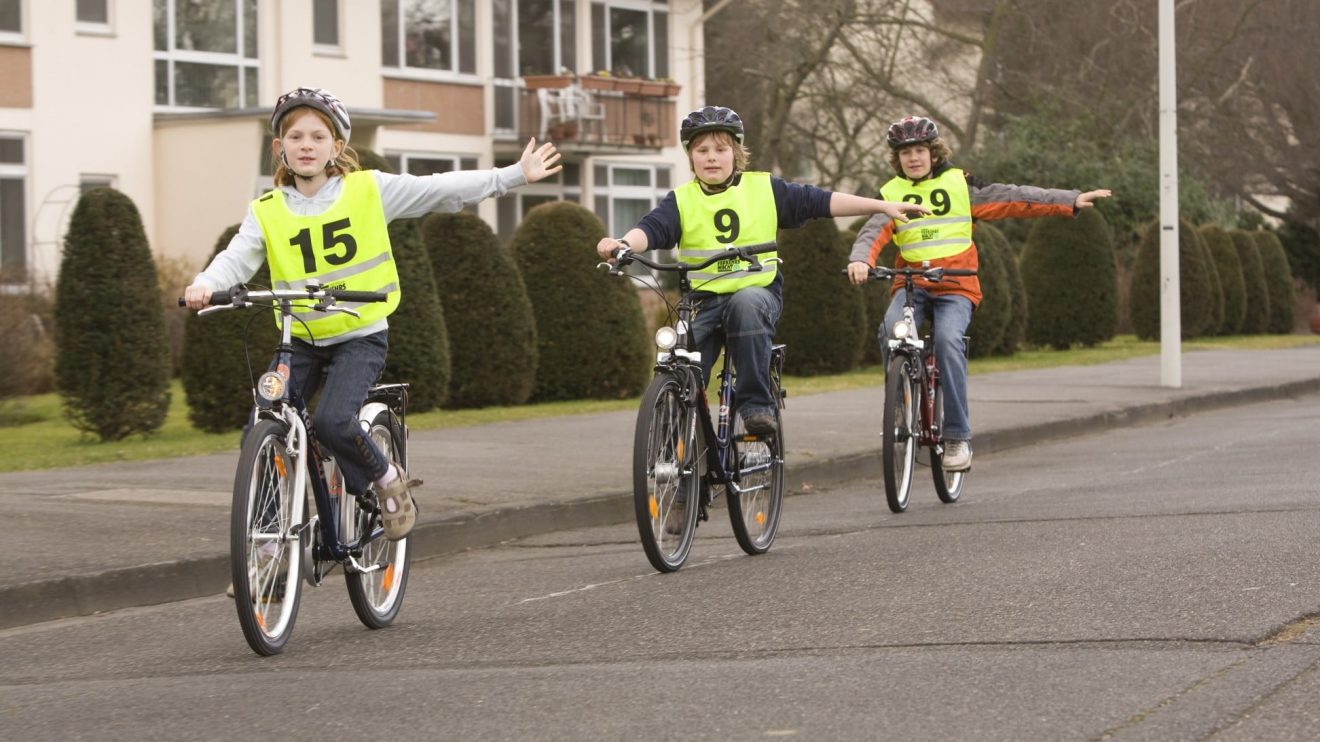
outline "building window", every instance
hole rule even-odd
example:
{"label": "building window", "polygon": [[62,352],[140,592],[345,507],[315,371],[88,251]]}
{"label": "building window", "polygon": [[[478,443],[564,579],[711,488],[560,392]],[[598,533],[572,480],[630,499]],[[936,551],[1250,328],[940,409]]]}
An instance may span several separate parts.
{"label": "building window", "polygon": [[0,0],[0,41],[21,41],[23,37],[23,23],[22,0]]}
{"label": "building window", "polygon": [[664,165],[644,165],[635,163],[619,164],[600,163],[595,166],[594,174],[595,210],[607,226],[611,235],[622,235],[634,226],[660,202],[670,189],[671,167]]}
{"label": "building window", "polygon": [[[561,172],[544,180],[523,186],[496,200],[497,206],[497,233],[501,244],[507,244],[529,210],[540,204],[557,201],[582,202],[581,165],[575,162],[564,162]],[[497,163],[500,167],[515,164],[515,160]]]}
{"label": "building window", "polygon": [[382,0],[382,65],[391,68],[476,74],[475,0]]}
{"label": "building window", "polygon": [[518,0],[516,9],[518,34],[518,68],[520,76],[535,74],[556,74],[562,70],[577,71],[577,65],[575,25],[576,0]]}
{"label": "building window", "polygon": [[313,44],[320,51],[338,51],[340,47],[339,6],[338,0],[313,0]]}
{"label": "building window", "polygon": [[110,0],[76,0],[76,27],[79,32],[87,32],[103,34],[110,32]]}
{"label": "building window", "polygon": [[0,283],[20,283],[26,280],[28,263],[27,257],[26,211],[27,171],[25,151],[25,139],[20,135],[0,134]]}
{"label": "building window", "polygon": [[595,2],[592,6],[592,38],[594,63],[597,69],[610,70],[614,75],[658,78],[669,77],[668,14],[665,3],[617,0],[616,2]]}
{"label": "building window", "polygon": [[155,102],[158,107],[216,109],[258,106],[257,0],[154,0],[155,76]]}

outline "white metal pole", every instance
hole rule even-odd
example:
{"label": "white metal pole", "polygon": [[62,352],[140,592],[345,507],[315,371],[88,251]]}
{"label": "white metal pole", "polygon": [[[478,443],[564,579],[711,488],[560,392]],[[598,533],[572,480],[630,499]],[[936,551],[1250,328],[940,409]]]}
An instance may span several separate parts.
{"label": "white metal pole", "polygon": [[1175,50],[1175,21],[1174,0],[1160,0],[1158,37],[1159,97],[1160,203],[1159,207],[1160,245],[1161,386],[1178,388],[1182,386],[1180,349],[1181,331],[1180,302],[1178,179],[1177,170],[1177,108]]}

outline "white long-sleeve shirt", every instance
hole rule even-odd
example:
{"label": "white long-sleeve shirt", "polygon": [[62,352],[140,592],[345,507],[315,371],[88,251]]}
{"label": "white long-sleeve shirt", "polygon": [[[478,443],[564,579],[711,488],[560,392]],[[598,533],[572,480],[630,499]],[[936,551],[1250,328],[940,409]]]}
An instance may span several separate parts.
{"label": "white long-sleeve shirt", "polygon": [[[424,176],[400,175],[374,171],[386,222],[401,218],[416,218],[431,212],[455,212],[490,197],[497,197],[527,182],[521,166],[514,164],[503,168],[471,171],[455,171]],[[230,242],[193,281],[216,291],[249,281],[267,259],[263,231],[250,205],[238,232]],[[292,186],[280,186],[285,202],[290,211],[299,216],[315,216],[325,212],[338,199],[343,189],[343,177],[333,176],[312,196],[305,196]],[[329,340],[334,343],[374,333],[386,328],[388,324],[382,321]]]}

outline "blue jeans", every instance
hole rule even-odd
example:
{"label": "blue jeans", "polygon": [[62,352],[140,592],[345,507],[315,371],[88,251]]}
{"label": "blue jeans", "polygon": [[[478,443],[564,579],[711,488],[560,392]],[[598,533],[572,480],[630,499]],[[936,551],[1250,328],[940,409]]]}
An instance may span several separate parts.
{"label": "blue jeans", "polygon": [[334,345],[316,346],[295,338],[290,371],[300,397],[309,404],[319,388],[320,398],[314,410],[313,425],[317,439],[334,457],[340,469],[346,490],[355,494],[364,494],[370,484],[386,473],[390,462],[357,422],[357,414],[371,387],[379,377],[384,367],[388,346],[388,331],[383,331]]}
{"label": "blue jeans", "polygon": [[702,373],[708,385],[722,343],[727,342],[729,356],[737,373],[735,386],[736,414],[741,413],[744,417],[759,413],[772,414],[778,400],[772,399],[769,382],[770,357],[776,325],[782,309],[782,301],[776,293],[764,287],[746,287],[728,294],[706,294],[701,300],[691,324],[691,332],[702,357]]}
{"label": "blue jeans", "polygon": [[[960,295],[941,294],[933,295],[923,289],[916,289],[913,299],[914,311],[918,326],[933,310],[933,342],[944,398],[944,435],[947,440],[970,440],[972,436],[969,418],[967,391],[967,361],[964,337],[974,308],[970,300]],[[902,318],[905,289],[899,289],[892,298],[880,329],[879,339],[887,362],[888,350],[885,340],[889,337],[889,327]]]}

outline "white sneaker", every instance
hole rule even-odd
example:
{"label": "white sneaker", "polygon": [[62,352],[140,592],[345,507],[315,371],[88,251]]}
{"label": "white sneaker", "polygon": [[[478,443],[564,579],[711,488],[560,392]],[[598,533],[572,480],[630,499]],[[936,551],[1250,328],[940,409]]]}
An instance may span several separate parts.
{"label": "white sneaker", "polygon": [[972,456],[972,452],[969,441],[961,440],[953,440],[946,442],[941,464],[944,471],[949,472],[956,472],[967,471],[970,467]]}

